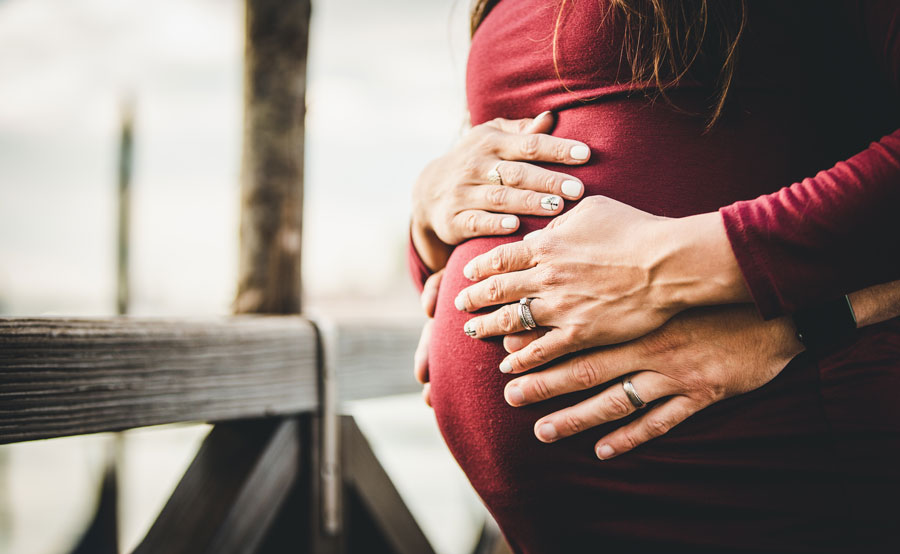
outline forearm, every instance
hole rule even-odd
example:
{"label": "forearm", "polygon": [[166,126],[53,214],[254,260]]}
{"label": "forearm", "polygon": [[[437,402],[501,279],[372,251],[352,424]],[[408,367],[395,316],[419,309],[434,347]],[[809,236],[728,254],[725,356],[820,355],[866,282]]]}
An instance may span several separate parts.
{"label": "forearm", "polygon": [[849,294],[850,302],[859,328],[878,323],[900,316],[900,281],[891,282],[874,286]]}

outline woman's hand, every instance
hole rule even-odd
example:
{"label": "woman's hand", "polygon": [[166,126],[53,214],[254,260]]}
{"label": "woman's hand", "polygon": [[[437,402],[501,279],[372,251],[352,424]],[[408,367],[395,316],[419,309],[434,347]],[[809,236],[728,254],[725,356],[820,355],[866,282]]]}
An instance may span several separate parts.
{"label": "woman's hand", "polygon": [[563,207],[563,198],[573,200],[580,198],[585,188],[579,180],[563,173],[554,172],[526,162],[545,162],[573,165],[584,164],[591,153],[585,144],[544,134],[552,129],[555,120],[551,112],[546,112],[534,119],[509,120],[497,119],[474,127],[446,154],[432,161],[423,171],[413,188],[413,210],[412,233],[414,243],[424,262],[433,270],[443,268],[454,245],[475,236],[502,235],[514,233],[520,224],[516,215],[558,215]]}
{"label": "woman's hand", "polygon": [[[752,305],[733,305],[693,309],[683,312],[655,331],[633,342],[598,349],[572,358],[543,370],[518,377],[507,384],[504,392],[507,402],[513,406],[522,406],[575,391],[584,390],[604,384],[610,385],[590,399],[540,418],[535,425],[535,434],[542,442],[552,442],[598,425],[623,418],[636,410],[623,389],[621,378],[627,375],[640,399],[648,404],[642,416],[608,434],[596,443],[595,452],[599,458],[606,459],[619,455],[667,432],[693,414],[718,401],[757,389],[772,380],[803,348],[788,317],[764,322]],[[522,348],[540,334],[536,331],[506,337],[504,343],[509,351]]]}
{"label": "woman's hand", "polygon": [[432,331],[434,313],[436,306],[439,286],[445,270],[441,269],[429,277],[425,282],[420,299],[424,310],[428,319],[424,325],[414,357],[414,374],[416,379],[423,384],[423,399],[427,405],[431,406],[429,377],[428,370],[428,353]]}
{"label": "woman's hand", "polygon": [[[718,213],[679,219],[661,218],[605,197],[595,196],[586,198],[571,211],[553,220],[548,227],[527,240],[503,245],[473,259],[464,268],[465,277],[479,282],[461,291],[455,301],[459,310],[474,311],[487,306],[511,303],[525,297],[533,298],[530,307],[536,323],[550,331],[501,362],[500,371],[517,373],[537,367],[570,352],[631,340],[654,330],[683,309],[691,306],[746,301],[749,297]],[[466,322],[467,335],[482,338],[524,331],[516,303]]]}

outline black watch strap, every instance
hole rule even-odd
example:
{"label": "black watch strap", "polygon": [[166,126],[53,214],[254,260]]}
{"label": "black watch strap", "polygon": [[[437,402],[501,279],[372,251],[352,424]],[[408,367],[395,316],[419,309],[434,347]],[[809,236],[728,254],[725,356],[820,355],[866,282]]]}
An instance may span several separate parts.
{"label": "black watch strap", "polygon": [[857,334],[857,322],[848,296],[843,296],[794,313],[792,317],[798,334],[799,339],[810,353],[819,356],[827,355],[834,352],[847,345],[855,339]]}

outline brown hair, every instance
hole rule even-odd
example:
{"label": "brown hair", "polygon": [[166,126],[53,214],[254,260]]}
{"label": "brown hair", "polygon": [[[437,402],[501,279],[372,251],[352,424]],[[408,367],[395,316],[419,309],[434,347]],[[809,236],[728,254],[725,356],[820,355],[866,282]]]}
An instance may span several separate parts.
{"label": "brown hair", "polygon": [[[609,0],[611,10],[623,20],[625,32],[622,48],[624,57],[630,66],[631,84],[652,82],[658,93],[674,106],[665,91],[688,75],[713,88],[715,92],[709,111],[707,131],[722,117],[728,96],[736,77],[738,46],[747,22],[746,0]],[[470,22],[472,35],[499,0],[473,0]],[[556,39],[563,9],[568,0],[561,0],[554,38],[554,65],[556,65]]]}

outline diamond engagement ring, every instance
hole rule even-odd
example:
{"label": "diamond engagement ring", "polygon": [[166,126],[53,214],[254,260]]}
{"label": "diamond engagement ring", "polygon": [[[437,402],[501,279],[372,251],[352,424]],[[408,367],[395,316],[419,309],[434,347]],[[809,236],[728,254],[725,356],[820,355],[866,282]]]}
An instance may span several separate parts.
{"label": "diamond engagement ring", "polygon": [[521,299],[518,306],[518,313],[521,323],[525,330],[534,330],[537,326],[530,308],[530,305],[533,299],[525,297]]}
{"label": "diamond engagement ring", "polygon": [[502,162],[503,161],[499,161],[487,174],[488,181],[492,184],[497,185],[503,185],[502,177],[499,172],[499,167]]}

